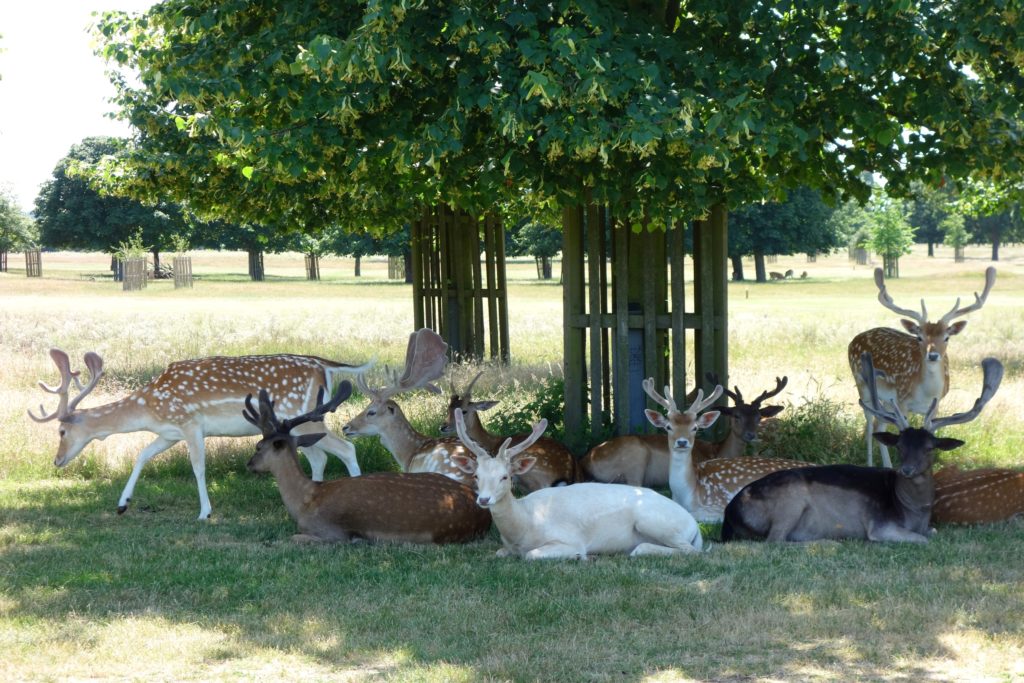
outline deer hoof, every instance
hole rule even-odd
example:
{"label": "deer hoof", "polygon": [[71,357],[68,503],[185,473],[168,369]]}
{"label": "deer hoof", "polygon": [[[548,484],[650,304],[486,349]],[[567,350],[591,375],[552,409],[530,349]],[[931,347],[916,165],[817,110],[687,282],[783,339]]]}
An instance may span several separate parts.
{"label": "deer hoof", "polygon": [[128,508],[127,504],[123,505],[119,505],[117,508],[117,513],[118,515],[122,515],[126,512]]}

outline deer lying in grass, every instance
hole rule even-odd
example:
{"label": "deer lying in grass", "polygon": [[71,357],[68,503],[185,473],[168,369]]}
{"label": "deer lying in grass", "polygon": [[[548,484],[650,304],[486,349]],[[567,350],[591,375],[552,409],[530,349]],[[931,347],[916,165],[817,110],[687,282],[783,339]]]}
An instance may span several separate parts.
{"label": "deer lying in grass", "polygon": [[[667,486],[669,481],[670,448],[663,433],[644,435],[631,435],[612,438],[594,447],[579,463],[581,471],[594,481],[621,482],[636,486]],[[717,407],[716,412],[730,417],[730,430],[724,441],[714,442],[696,440],[692,450],[694,462],[698,464],[716,458],[731,458],[741,456],[747,444],[756,440],[762,420],[776,415],[783,410],[783,406],[761,404],[783,391],[788,381],[788,377],[776,378],[776,389],[763,392],[749,404],[745,403],[738,386],[734,392],[724,391],[735,402],[733,407]],[[707,379],[717,385],[718,377],[708,372]],[[712,420],[705,426],[711,426]]]}
{"label": "deer lying in grass", "polygon": [[896,425],[900,433],[878,432],[873,436],[899,450],[902,465],[897,469],[834,465],[777,472],[747,486],[727,507],[722,530],[722,540],[745,539],[763,539],[775,542],[855,538],[877,541],[927,542],[935,492],[932,470],[934,450],[953,450],[964,444],[960,440],[935,436],[935,431],[944,426],[967,422],[975,418],[1000,385],[1003,369],[997,359],[987,358],[983,361],[984,381],[981,394],[970,411],[935,419],[936,398],[926,413],[923,429],[911,427],[896,403],[890,402],[890,408],[882,408],[875,384],[876,372],[869,353],[862,356],[862,376],[871,396],[870,403],[862,402],[862,407],[880,420]]}
{"label": "deer lying in grass", "polygon": [[362,376],[357,377],[357,383],[361,391],[371,398],[370,405],[343,427],[343,433],[348,437],[377,435],[404,472],[434,472],[471,485],[473,479],[451,461],[452,454],[467,452],[457,437],[438,438],[425,435],[415,430],[392,397],[400,393],[424,387],[435,394],[441,390],[431,383],[442,375],[446,361],[447,344],[435,333],[428,329],[422,329],[410,335],[404,372],[400,378],[397,372],[392,372],[389,385],[375,389],[370,387]]}
{"label": "deer lying in grass", "polygon": [[1024,471],[1001,468],[991,468],[961,471],[955,466],[948,466],[935,473],[935,500],[932,512],[932,524],[970,524],[1003,521],[1024,514]]}
{"label": "deer lying in grass", "polygon": [[806,466],[802,461],[755,457],[733,458],[717,458],[697,463],[693,456],[696,430],[710,427],[718,417],[719,411],[702,412],[713,404],[722,393],[722,385],[717,385],[711,396],[705,399],[702,390],[698,390],[695,400],[687,410],[679,411],[668,387],[664,388],[664,396],[657,394],[652,377],[643,381],[643,388],[652,399],[667,410],[667,416],[649,408],[645,413],[650,422],[667,433],[667,443],[670,453],[669,486],[674,500],[689,511],[701,522],[721,522],[726,506],[736,493],[749,483],[778,470]]}
{"label": "deer lying in grass", "polygon": [[316,407],[308,413],[286,420],[279,420],[266,390],[260,390],[258,411],[253,405],[251,395],[246,398],[245,419],[260,429],[263,435],[246,467],[253,472],[270,472],[276,480],[283,502],[300,530],[292,540],[306,542],[314,541],[345,542],[359,540],[425,543],[455,543],[471,541],[485,534],[491,525],[490,514],[476,505],[474,491],[449,478],[434,474],[378,473],[317,483],[305,476],[298,462],[297,446],[315,444],[323,433],[293,435],[295,429],[305,423],[322,421],[324,416],[338,407],[351,394],[351,383],[344,381],[329,402],[323,403],[323,388],[318,393]]}
{"label": "deer lying in grass", "polygon": [[[116,434],[143,431],[154,432],[157,436],[139,455],[118,503],[118,515],[126,511],[142,469],[149,460],[182,440],[186,442],[197,484],[200,501],[199,519],[206,519],[212,514],[205,479],[205,438],[209,436],[248,436],[259,433],[240,416],[245,396],[263,388],[268,389],[283,415],[295,415],[311,409],[317,386],[332,386],[337,373],[362,373],[371,365],[353,366],[316,357],[285,354],[279,355],[227,357],[218,356],[171,363],[159,376],[121,400],[88,409],[78,409],[79,403],[93,390],[103,373],[103,359],[94,352],[85,353],[85,363],[90,373],[89,383],[83,388],[78,378],[79,371],[72,372],[67,354],[59,349],[51,349],[50,353],[61,374],[61,384],[55,388],[40,382],[41,389],[59,396],[59,408],[48,416],[40,405],[41,415],[28,414],[37,423],[58,419],[60,439],[54,466],[65,467],[92,441]],[[309,432],[322,432],[325,436],[316,444],[303,447],[315,480],[322,480],[328,452],[334,453],[346,466],[352,477],[360,474],[353,444],[326,430],[323,424],[308,423],[299,429]],[[69,392],[73,381],[80,392],[69,401]]]}
{"label": "deer lying in grass", "polygon": [[524,452],[543,434],[547,421],[539,420],[528,438],[513,447],[507,438],[493,456],[468,435],[461,410],[455,409],[455,422],[458,435],[475,457],[454,454],[453,461],[476,479],[478,505],[489,510],[501,535],[503,545],[497,556],[517,555],[529,560],[553,558],[585,559],[592,554],[667,555],[697,552],[702,548],[702,538],[696,521],[686,510],[650,489],[614,484],[588,483],[541,489],[517,500],[511,492],[511,476],[524,474],[534,465],[535,459]]}
{"label": "deer lying in grass", "polygon": [[[534,466],[523,475],[515,477],[514,483],[527,493],[551,486],[571,484],[578,479],[576,459],[566,447],[554,439],[542,436],[524,454],[536,459]],[[473,401],[471,392],[474,385],[483,373],[479,372],[464,390],[459,392],[452,383],[447,418],[438,430],[444,435],[454,433],[454,412],[458,409],[462,410],[467,432],[472,439],[488,452],[496,452],[505,437],[490,434],[481,423],[479,413],[497,405],[498,401]],[[514,445],[526,438],[529,434],[518,434],[511,437]]]}

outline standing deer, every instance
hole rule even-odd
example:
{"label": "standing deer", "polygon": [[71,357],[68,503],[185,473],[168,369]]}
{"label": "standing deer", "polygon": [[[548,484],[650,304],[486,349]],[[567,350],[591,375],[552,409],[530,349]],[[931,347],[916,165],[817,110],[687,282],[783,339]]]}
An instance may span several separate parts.
{"label": "standing deer", "polygon": [[275,478],[284,504],[300,531],[292,540],[306,542],[345,542],[358,540],[439,543],[467,542],[483,536],[491,526],[490,514],[476,505],[474,491],[449,478],[434,474],[379,473],[324,482],[310,481],[299,465],[296,448],[301,445],[310,446],[323,437],[322,433],[295,435],[299,426],[308,423],[321,423],[326,413],[331,412],[351,394],[351,383],[344,381],[329,403],[323,404],[323,388],[318,393],[316,407],[308,413],[281,421],[274,413],[274,404],[265,390],[260,389],[258,410],[253,406],[252,395],[246,397],[245,419],[260,429],[263,436],[247,466],[251,472],[270,472]]}
{"label": "standing deer", "polygon": [[1024,472],[1012,469],[992,468],[962,471],[952,464],[935,473],[935,499],[931,521],[936,524],[970,524],[1003,521],[1024,514]]}
{"label": "standing deer", "polygon": [[472,478],[451,461],[452,454],[467,452],[457,437],[438,438],[425,435],[415,430],[392,397],[400,393],[420,388],[436,393],[441,390],[431,383],[442,375],[446,362],[447,345],[435,332],[422,328],[410,336],[404,372],[400,378],[396,370],[390,373],[390,384],[376,389],[370,387],[361,374],[356,381],[361,391],[372,399],[370,404],[343,427],[343,433],[349,437],[377,435],[404,472],[432,472],[444,475],[472,486]]}
{"label": "standing deer", "polygon": [[670,555],[698,552],[703,543],[699,527],[691,514],[665,497],[649,489],[615,484],[587,483],[541,489],[517,500],[511,492],[511,477],[527,473],[536,460],[525,452],[542,434],[548,423],[543,419],[535,424],[531,435],[514,447],[507,438],[493,456],[468,436],[461,409],[455,409],[455,422],[458,435],[475,456],[455,455],[452,459],[471,476],[475,475],[478,505],[490,511],[504,543],[497,556],[518,556],[530,560],[558,558],[585,559],[591,554]]}
{"label": "standing deer", "polygon": [[[890,328],[874,328],[858,334],[848,345],[848,359],[856,382],[862,406],[868,403],[868,388],[859,370],[860,357],[864,353],[870,353],[880,374],[876,381],[880,399],[895,402],[904,415],[914,413],[924,415],[929,409],[933,400],[940,400],[947,394],[949,387],[949,361],[946,351],[949,338],[963,330],[968,321],[951,322],[955,319],[982,308],[996,279],[996,269],[990,266],[986,269],[985,288],[980,296],[975,293],[975,302],[961,309],[959,297],[951,310],[935,323],[929,322],[923,298],[920,312],[897,307],[887,292],[881,267],[876,269],[874,275],[879,292],[878,301],[888,309],[907,318],[900,321],[909,335]],[[865,408],[868,467],[873,465],[872,433],[874,429],[874,415]],[[884,442],[879,441],[883,466],[892,467],[887,447]]]}
{"label": "standing deer", "polygon": [[[636,486],[667,486],[669,479],[670,449],[663,433],[642,435],[628,435],[614,438],[597,445],[580,460],[580,467],[591,479],[608,482],[621,482]],[[717,408],[718,413],[730,417],[730,430],[724,441],[716,442],[696,440],[693,449],[693,459],[697,464],[716,458],[729,458],[741,456],[747,444],[755,442],[762,419],[773,417],[783,410],[783,406],[762,404],[767,400],[775,396],[785,388],[788,377],[776,378],[776,389],[763,392],[749,404],[744,402],[739,387],[735,387],[735,392],[724,391],[734,401],[734,406]],[[710,382],[718,384],[717,376],[708,372],[707,377]]]}
{"label": "standing deer", "polygon": [[929,527],[935,495],[935,485],[932,474],[934,450],[952,450],[964,444],[961,440],[934,436],[940,427],[972,421],[998,389],[1004,368],[995,358],[987,358],[982,362],[984,377],[982,392],[970,411],[941,418],[934,417],[938,401],[934,399],[925,416],[923,428],[912,428],[895,402],[889,402],[890,408],[881,406],[870,354],[863,354],[862,377],[869,390],[870,402],[862,402],[862,406],[880,420],[893,424],[900,430],[898,435],[882,431],[874,434],[880,441],[896,448],[902,457],[899,470],[848,465],[835,465],[795,469],[774,473],[749,485],[734,498],[727,508],[722,529],[722,540],[745,539],[764,539],[774,542],[796,542],[830,539],[856,538],[874,541],[926,542],[930,534]]}
{"label": "standing deer", "polygon": [[[312,408],[316,387],[333,385],[337,373],[361,373],[371,365],[353,366],[312,356],[282,355],[227,357],[219,356],[171,363],[159,376],[121,400],[88,409],[78,409],[79,403],[93,390],[103,373],[103,359],[94,352],[85,353],[84,361],[90,373],[89,383],[83,388],[78,378],[79,371],[71,372],[68,354],[58,349],[51,349],[50,354],[61,375],[61,383],[55,388],[39,382],[41,389],[59,396],[58,410],[48,415],[40,405],[40,416],[28,413],[37,423],[58,419],[60,440],[54,466],[65,467],[94,439],[103,439],[113,434],[141,431],[154,432],[157,436],[139,455],[118,503],[118,515],[126,511],[143,466],[152,458],[181,441],[185,440],[196,479],[200,502],[199,519],[208,519],[212,511],[205,480],[205,438],[209,436],[247,436],[260,433],[240,415],[246,395],[265,387],[278,400],[281,413],[293,416]],[[303,447],[315,480],[322,480],[328,452],[333,453],[343,461],[352,477],[360,474],[353,444],[328,431],[322,424],[309,423],[301,428],[308,432],[325,432],[318,444]],[[80,392],[69,401],[69,391],[73,381]]]}
{"label": "standing deer", "polygon": [[697,429],[711,426],[720,414],[718,410],[701,413],[714,403],[723,391],[719,384],[706,400],[701,389],[697,391],[696,399],[686,411],[679,411],[668,387],[664,388],[664,397],[655,391],[653,377],[643,381],[644,391],[657,403],[667,410],[667,416],[651,409],[644,411],[648,419],[654,426],[665,431],[670,452],[669,484],[674,500],[689,511],[701,522],[717,522],[722,520],[725,508],[734,495],[747,484],[775,471],[804,466],[808,463],[792,460],[754,457],[734,458],[716,458],[697,464],[693,458],[694,436]]}
{"label": "standing deer", "polygon": [[[527,493],[551,486],[571,484],[578,480],[576,459],[564,445],[554,439],[542,436],[524,453],[536,459],[534,466],[524,474],[515,478],[515,483]],[[488,452],[495,452],[505,438],[492,434],[485,429],[478,414],[497,405],[498,401],[473,401],[471,391],[476,382],[483,375],[481,370],[463,391],[458,391],[452,383],[447,418],[438,430],[445,435],[454,433],[454,412],[461,408],[469,436]],[[529,434],[518,434],[511,437],[514,445],[526,438]]]}

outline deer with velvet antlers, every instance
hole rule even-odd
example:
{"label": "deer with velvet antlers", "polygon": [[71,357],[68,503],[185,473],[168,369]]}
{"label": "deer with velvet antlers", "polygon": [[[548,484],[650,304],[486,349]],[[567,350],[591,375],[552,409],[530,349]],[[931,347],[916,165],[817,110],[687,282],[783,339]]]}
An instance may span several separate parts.
{"label": "deer with velvet antlers", "polygon": [[662,396],[655,390],[653,377],[643,381],[643,388],[649,397],[668,411],[666,415],[649,408],[644,412],[651,423],[666,432],[669,452],[669,486],[674,500],[689,511],[699,522],[717,522],[722,520],[725,508],[734,495],[747,484],[773,472],[808,465],[800,461],[760,457],[716,458],[699,463],[692,457],[697,429],[710,427],[720,415],[718,410],[702,412],[714,404],[724,389],[719,384],[708,398],[704,398],[703,390],[698,390],[694,401],[686,410],[680,411],[667,386]]}
{"label": "deer with velvet antlers", "polygon": [[987,358],[982,362],[984,378],[982,392],[971,410],[942,418],[934,417],[938,399],[933,400],[925,415],[923,428],[911,427],[895,401],[884,407],[879,399],[875,379],[877,375],[869,353],[862,357],[862,378],[868,387],[870,400],[862,402],[862,407],[880,420],[896,426],[900,433],[876,432],[874,437],[898,450],[902,460],[898,469],[837,465],[795,469],[774,473],[749,485],[734,498],[727,508],[722,529],[722,540],[745,539],[763,539],[774,542],[796,542],[854,538],[876,541],[926,542],[930,535],[930,524],[936,492],[932,472],[934,451],[955,449],[965,442],[956,439],[936,437],[935,433],[940,427],[972,421],[998,389],[1004,368],[995,358]]}
{"label": "deer with velvet antlers", "polygon": [[[941,400],[949,391],[949,363],[947,345],[950,338],[963,330],[968,321],[955,319],[982,308],[995,282],[996,272],[995,267],[987,267],[982,295],[975,294],[975,303],[961,308],[959,297],[951,310],[936,323],[929,322],[923,298],[920,312],[897,307],[887,291],[881,267],[876,269],[874,275],[879,301],[884,307],[906,318],[900,321],[909,335],[890,328],[874,328],[858,334],[848,345],[848,360],[856,382],[862,405],[868,405],[869,391],[858,366],[863,353],[870,353],[880,374],[876,379],[879,395],[883,401],[894,401],[903,414],[925,414],[935,400]],[[865,407],[867,452],[867,464],[873,465],[872,435],[876,417]],[[891,467],[891,460],[885,443],[879,441],[883,467]]]}
{"label": "deer with velvet antlers", "polygon": [[[527,493],[546,487],[571,484],[578,480],[576,459],[564,445],[549,437],[542,436],[524,452],[535,460],[534,465],[525,473],[515,477],[515,483]],[[479,413],[490,409],[497,405],[498,401],[472,401],[472,388],[482,375],[481,370],[463,391],[458,391],[451,383],[447,419],[438,430],[445,435],[455,432],[455,410],[462,410],[467,433],[475,442],[489,452],[496,452],[505,437],[492,434],[485,429],[480,419]],[[513,446],[525,439],[529,434],[518,434],[511,437]]]}
{"label": "deer with velvet antlers", "polygon": [[530,560],[559,558],[584,559],[593,554],[668,555],[692,553],[700,550],[703,543],[699,527],[691,514],[667,498],[649,489],[616,484],[584,483],[538,490],[518,500],[511,492],[511,477],[526,474],[536,461],[526,452],[540,437],[547,425],[546,419],[540,420],[526,439],[513,447],[507,438],[493,455],[468,436],[462,412],[458,407],[455,411],[455,422],[458,435],[473,455],[453,455],[452,460],[470,476],[475,476],[478,505],[489,510],[501,536],[503,546],[497,556],[515,555]]}
{"label": "deer with velvet antlers", "polygon": [[[246,436],[260,433],[240,414],[246,396],[264,387],[277,402],[282,415],[296,415],[312,409],[317,387],[332,386],[337,373],[361,373],[370,366],[351,366],[311,356],[287,355],[213,357],[175,362],[147,384],[118,401],[87,409],[77,407],[95,387],[103,374],[103,359],[95,352],[87,352],[84,359],[91,378],[83,388],[77,371],[72,372],[67,354],[57,348],[49,351],[62,377],[57,388],[38,383],[47,392],[60,396],[57,410],[49,414],[40,406],[40,415],[28,414],[35,422],[58,421],[60,440],[54,465],[61,468],[73,460],[91,441],[115,434],[142,431],[153,432],[158,436],[140,453],[118,503],[118,514],[126,512],[142,469],[150,459],[185,440],[197,483],[200,502],[200,519],[207,519],[211,513],[205,474],[205,438],[209,436]],[[302,431],[325,433],[316,445],[303,446],[315,480],[322,480],[329,451],[341,459],[353,477],[360,474],[353,444],[328,431],[322,423],[308,423],[297,428]],[[72,382],[79,388],[79,394],[69,399]]]}
{"label": "deer with velvet antlers", "polygon": [[471,541],[486,534],[491,522],[490,514],[476,505],[474,492],[464,485],[444,476],[433,474],[376,473],[353,478],[342,478],[327,482],[312,481],[305,474],[298,463],[297,446],[313,446],[324,434],[297,433],[300,426],[309,423],[322,424],[325,415],[338,407],[351,394],[351,383],[343,381],[328,404],[323,402],[323,388],[319,391],[314,409],[300,416],[280,421],[275,414],[274,404],[265,390],[260,390],[258,410],[253,404],[251,395],[247,397],[244,418],[259,429],[263,436],[247,466],[251,472],[269,472],[274,476],[284,504],[300,530],[292,539],[299,542],[399,541],[418,543],[450,543]]}

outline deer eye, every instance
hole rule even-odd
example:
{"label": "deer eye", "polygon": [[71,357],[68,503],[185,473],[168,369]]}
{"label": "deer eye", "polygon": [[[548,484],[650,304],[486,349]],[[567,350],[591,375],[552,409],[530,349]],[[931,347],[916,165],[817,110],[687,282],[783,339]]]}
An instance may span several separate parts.
{"label": "deer eye", "polygon": [[66,430],[63,428],[62,427],[59,431],[59,435],[63,438],[66,434]]}
{"label": "deer eye", "polygon": [[509,477],[508,475],[504,475],[501,479],[501,481],[504,481],[509,479]]}
{"label": "deer eye", "polygon": [[285,448],[286,444],[284,439],[278,438],[273,441],[272,444],[275,449],[280,449]]}
{"label": "deer eye", "polygon": [[374,410],[368,410],[366,414],[368,416],[372,416],[376,415],[376,411]]}

